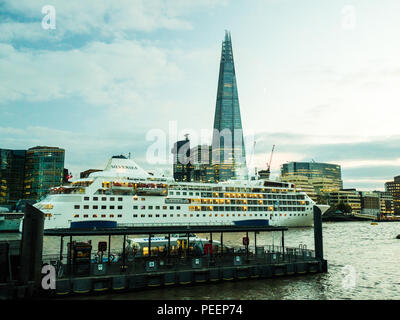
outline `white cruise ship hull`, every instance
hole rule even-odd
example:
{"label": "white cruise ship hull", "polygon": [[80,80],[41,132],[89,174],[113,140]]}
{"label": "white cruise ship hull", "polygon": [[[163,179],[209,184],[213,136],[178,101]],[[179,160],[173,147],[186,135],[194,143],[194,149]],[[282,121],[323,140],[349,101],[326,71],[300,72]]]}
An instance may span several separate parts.
{"label": "white cruise ship hull", "polygon": [[[190,183],[176,182],[170,178],[150,176],[134,162],[129,159],[118,159],[112,158],[104,171],[93,173],[86,179],[77,180],[70,186],[57,188],[43,200],[34,205],[45,213],[45,229],[70,228],[104,228],[128,226],[161,225],[252,225],[257,224],[292,227],[309,227],[313,225],[313,208],[315,204],[305,193],[289,183],[274,182],[262,180],[250,181],[232,181],[220,183]],[[320,206],[323,214],[330,206]]]}

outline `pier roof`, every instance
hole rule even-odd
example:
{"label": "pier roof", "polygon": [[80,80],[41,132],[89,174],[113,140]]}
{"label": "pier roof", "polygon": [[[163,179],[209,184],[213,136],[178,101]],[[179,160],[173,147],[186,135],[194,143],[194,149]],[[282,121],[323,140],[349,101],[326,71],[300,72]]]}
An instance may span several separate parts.
{"label": "pier roof", "polygon": [[124,227],[101,229],[71,229],[67,228],[57,229],[50,229],[44,230],[44,236],[72,236],[95,235],[122,235],[145,234],[164,234],[187,233],[233,232],[261,232],[284,231],[288,230],[288,227],[274,226],[246,226],[224,225],[185,225],[181,226],[146,226]]}

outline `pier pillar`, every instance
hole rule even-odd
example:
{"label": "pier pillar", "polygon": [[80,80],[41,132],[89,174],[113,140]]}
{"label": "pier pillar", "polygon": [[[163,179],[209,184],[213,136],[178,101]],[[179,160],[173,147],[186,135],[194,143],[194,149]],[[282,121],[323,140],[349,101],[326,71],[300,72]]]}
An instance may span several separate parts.
{"label": "pier pillar", "polygon": [[21,246],[20,267],[20,271],[19,278],[21,283],[25,284],[32,281],[34,282],[36,288],[40,286],[41,281],[41,277],[43,241],[44,219],[44,213],[38,209],[29,204],[26,204],[23,222]]}
{"label": "pier pillar", "polygon": [[322,263],[322,270],[323,272],[327,272],[327,263],[325,259],[324,261],[323,254],[323,246],[322,225],[322,217],[321,210],[316,206],[313,207],[314,223],[314,235],[315,253],[316,259],[320,260]]}

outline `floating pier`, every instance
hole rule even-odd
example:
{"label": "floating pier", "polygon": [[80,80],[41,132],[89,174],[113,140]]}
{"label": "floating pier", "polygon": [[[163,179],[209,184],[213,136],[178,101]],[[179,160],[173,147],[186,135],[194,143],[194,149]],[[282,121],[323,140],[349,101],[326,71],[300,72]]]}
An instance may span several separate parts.
{"label": "floating pier", "polygon": [[[291,248],[285,246],[284,235],[287,227],[261,226],[236,226],[232,225],[212,226],[155,226],[103,229],[61,229],[44,231],[39,219],[33,219],[29,224],[29,214],[22,238],[22,247],[23,255],[19,268],[22,272],[17,281],[0,286],[0,298],[45,297],[59,297],[76,294],[92,294],[104,292],[117,292],[159,287],[190,285],[231,281],[299,275],[310,273],[327,272],[327,261],[323,259],[321,211],[314,206],[314,229],[315,251],[302,247]],[[172,234],[180,234],[182,239],[188,240],[178,251],[168,242],[161,251],[155,249],[156,244],[152,244],[153,235],[166,235],[165,239],[171,239]],[[43,256],[41,247],[43,236],[61,237],[59,255]],[[148,241],[145,255],[139,255],[127,246],[127,236],[144,235]],[[281,246],[257,244],[257,236],[263,232],[281,232]],[[209,234],[208,250],[195,250],[191,247],[190,238],[192,234]],[[54,285],[43,289],[41,267],[45,264],[52,266],[55,271]],[[224,233],[237,233],[239,238],[243,236],[243,248],[230,248],[224,245]],[[104,236],[109,241],[100,242],[98,248],[92,248],[91,243],[76,242],[73,238]],[[117,257],[110,252],[112,236],[122,236],[122,247]],[[100,253],[97,260],[93,261],[92,249]],[[254,243],[249,243],[249,234],[254,234]],[[37,228],[42,228],[41,232],[32,232]],[[34,244],[29,247],[25,246],[28,242]],[[30,206],[29,210],[40,211]],[[67,255],[65,251],[64,242],[67,246]]]}

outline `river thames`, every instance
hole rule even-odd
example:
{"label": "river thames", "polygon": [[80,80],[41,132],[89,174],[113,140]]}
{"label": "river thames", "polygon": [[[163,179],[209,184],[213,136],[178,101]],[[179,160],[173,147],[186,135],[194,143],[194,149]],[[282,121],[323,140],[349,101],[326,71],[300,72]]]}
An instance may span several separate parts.
{"label": "river thames", "polygon": [[[154,289],[137,292],[82,297],[82,299],[115,299],[178,300],[182,299],[193,300],[223,299],[290,300],[308,300],[355,299],[359,300],[374,299],[400,299],[400,240],[395,238],[400,232],[400,222],[389,222],[373,225],[369,222],[323,222],[324,257],[328,260],[328,273],[271,279],[251,280],[192,286]],[[310,249],[314,248],[313,228],[292,228],[285,233],[285,246],[296,247],[304,243]],[[257,245],[270,244],[280,245],[281,234],[262,233],[257,236]],[[242,235],[232,234],[224,234],[224,243],[235,246],[240,245]],[[45,237],[45,251],[55,252],[59,244],[56,239]],[[122,243],[118,237],[112,237],[112,247],[115,251]],[[95,243],[100,239],[93,239]]]}

